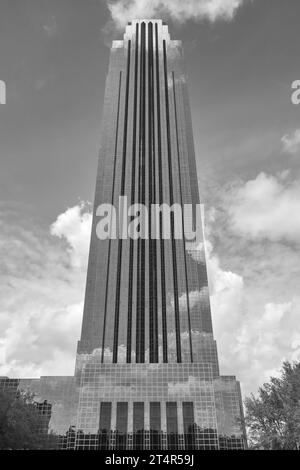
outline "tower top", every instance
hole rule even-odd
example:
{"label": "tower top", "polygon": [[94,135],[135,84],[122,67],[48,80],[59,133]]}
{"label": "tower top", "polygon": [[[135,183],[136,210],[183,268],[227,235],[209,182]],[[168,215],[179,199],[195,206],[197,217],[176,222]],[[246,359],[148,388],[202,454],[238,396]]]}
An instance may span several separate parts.
{"label": "tower top", "polygon": [[134,23],[141,23],[143,22],[148,23],[150,22],[155,23],[159,23],[164,25],[168,25],[161,19],[151,19],[147,18],[149,19],[133,19],[133,20],[128,22],[128,25],[132,25]]}
{"label": "tower top", "polygon": [[[123,39],[124,40],[130,40],[136,36],[137,27],[141,31],[143,24],[148,32],[148,26],[151,25],[155,28],[157,28],[158,33],[159,37],[168,41],[170,40],[169,30],[168,29],[168,25],[161,19],[151,19],[134,19],[131,21],[129,21],[125,29],[125,33]],[[114,47],[121,47],[122,43],[121,41],[114,41],[113,44]]]}

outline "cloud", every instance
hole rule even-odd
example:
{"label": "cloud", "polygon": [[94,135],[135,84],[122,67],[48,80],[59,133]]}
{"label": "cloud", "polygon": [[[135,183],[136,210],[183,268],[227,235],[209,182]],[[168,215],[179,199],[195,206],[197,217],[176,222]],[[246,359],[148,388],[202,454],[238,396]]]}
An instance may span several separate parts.
{"label": "cloud", "polygon": [[294,133],[290,135],[288,134],[284,135],[281,140],[283,152],[292,155],[300,155],[300,129],[297,129]]}
{"label": "cloud", "polygon": [[226,203],[232,231],[239,235],[241,235],[255,239],[268,239],[272,241],[284,240],[299,243],[300,237],[300,180],[289,181],[288,172],[283,172],[281,175],[274,176],[263,173],[259,174],[256,179],[247,182],[231,189],[227,195]]}
{"label": "cloud", "polygon": [[246,182],[234,181],[220,191],[215,207],[207,209],[214,214],[205,228],[209,241],[205,243],[207,259],[212,315],[215,337],[217,341],[222,374],[235,374],[241,382],[244,395],[257,391],[258,387],[278,372],[284,360],[300,361],[300,326],[297,318],[300,307],[299,284],[300,269],[298,259],[300,227],[299,219],[300,203],[300,187],[298,178],[293,178],[290,171],[284,171],[275,175],[261,173],[254,179]]}
{"label": "cloud", "polygon": [[[189,292],[189,308],[192,309],[201,302],[201,301],[204,297],[206,293],[204,288],[200,291],[193,291]],[[185,291],[179,298],[179,308],[181,312],[183,312],[187,311],[187,295]],[[171,303],[171,304],[174,310],[174,301],[172,298]]]}
{"label": "cloud", "polygon": [[74,267],[80,267],[84,265],[88,257],[89,241],[91,232],[92,218],[91,212],[87,212],[89,207],[85,203],[81,203],[78,205],[67,209],[65,212],[58,216],[56,221],[51,226],[50,230],[51,234],[58,237],[66,240],[69,245],[67,249]]}
{"label": "cloud", "polygon": [[84,288],[85,284],[91,215],[85,205],[81,204],[68,210],[59,216],[52,226],[50,231],[34,221],[28,222],[29,218],[13,211],[0,210],[0,255],[2,260],[0,271],[0,375],[27,377],[36,377],[44,375],[74,374],[76,343],[79,338],[83,309]]}
{"label": "cloud", "polygon": [[[300,361],[300,325],[298,319],[298,314],[300,307],[300,296],[292,295],[290,299],[282,302],[266,301],[269,293],[264,286],[265,269],[258,269],[254,274],[255,278],[245,279],[241,275],[222,268],[219,256],[214,253],[212,245],[208,243],[208,275],[210,288],[212,316],[214,327],[214,334],[217,341],[222,374],[235,375],[241,382],[244,396],[257,391],[258,387],[278,371],[283,360]],[[273,298],[275,289],[274,279],[269,272],[266,282],[273,287]],[[239,259],[241,263],[247,263],[247,257]]]}
{"label": "cloud", "polygon": [[[35,377],[42,375],[73,374],[74,368],[76,342],[79,338],[83,309],[83,303],[91,220],[89,206],[81,203],[60,214],[48,230],[35,222],[29,224],[28,219],[13,211],[7,211],[0,205],[0,254],[2,261],[0,268],[0,375]],[[233,235],[227,226],[227,237],[222,233],[222,246],[206,240],[205,247],[207,256],[208,274],[215,337],[217,341],[222,374],[236,374],[241,381],[244,393],[249,394],[279,369],[283,360],[300,360],[300,328],[299,321],[300,297],[298,293],[299,264],[293,249],[278,242],[267,241],[263,245],[260,240],[249,240],[243,235]],[[208,234],[211,239],[219,229],[218,210],[213,210],[214,217],[209,218]],[[195,291],[191,294],[190,301],[198,304],[200,293]],[[286,186],[286,181],[281,176],[272,177],[279,185]]]}
{"label": "cloud", "polygon": [[184,23],[188,20],[200,21],[201,20],[207,20],[214,22],[220,20],[231,21],[235,15],[238,9],[246,1],[242,0],[150,0],[106,0],[113,21],[118,28],[123,29],[127,22],[133,19],[145,18],[159,18],[166,17],[180,23]]}

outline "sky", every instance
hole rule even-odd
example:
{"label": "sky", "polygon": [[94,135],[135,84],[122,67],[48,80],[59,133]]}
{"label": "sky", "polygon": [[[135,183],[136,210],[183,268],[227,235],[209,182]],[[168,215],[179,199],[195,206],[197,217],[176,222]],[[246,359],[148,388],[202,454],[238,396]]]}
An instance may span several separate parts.
{"label": "sky", "polygon": [[80,336],[93,199],[100,137],[101,116],[111,39],[121,39],[124,26],[131,18],[162,18],[169,24],[171,38],[183,40],[192,113],[200,193],[205,209],[206,248],[213,321],[222,374],[237,375],[245,395],[253,392],[272,375],[276,375],[283,360],[300,361],[300,271],[299,254],[300,232],[300,107],[291,102],[291,84],[300,78],[300,37],[299,27],[300,5],[299,0],[151,0],[0,0],[0,80],[5,81],[7,89],[6,105],[0,105],[0,374],[12,377],[37,377],[41,375],[72,375],[74,370],[76,343]]}

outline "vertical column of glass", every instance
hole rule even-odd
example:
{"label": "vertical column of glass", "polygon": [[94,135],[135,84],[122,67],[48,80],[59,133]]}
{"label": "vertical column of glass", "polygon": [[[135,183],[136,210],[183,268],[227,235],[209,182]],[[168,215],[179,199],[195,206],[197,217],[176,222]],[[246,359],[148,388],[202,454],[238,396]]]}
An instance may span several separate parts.
{"label": "vertical column of glass", "polygon": [[[118,60],[114,67],[114,72],[119,74],[119,80],[117,96],[118,97],[115,120],[116,125],[115,129],[114,142],[110,142],[110,151],[106,160],[108,160],[103,162],[105,178],[103,178],[103,192],[101,200],[102,203],[114,204],[115,190],[116,164],[117,160],[120,116],[121,101],[122,81],[122,71],[120,70],[120,63],[123,59],[122,54],[122,50],[116,48]],[[98,275],[102,283],[105,281],[105,285],[102,290],[95,289],[99,295],[101,295],[102,304],[100,306],[102,309],[103,319],[101,339],[101,360],[104,361],[105,336],[107,325],[106,326],[108,304],[110,272],[111,254],[112,241],[110,237],[109,239],[104,241],[98,239],[99,250],[98,248],[97,255],[101,247],[107,245],[107,258],[105,258],[106,264],[103,268],[106,276],[100,276],[101,272],[100,268],[95,275],[98,280]],[[110,181],[111,185],[110,189],[106,184]],[[113,214],[111,214],[111,221],[113,224]],[[99,160],[99,164],[101,167],[102,162]],[[97,212],[97,204],[94,205]],[[96,219],[94,215],[94,220]],[[108,77],[109,80],[110,75]]]}
{"label": "vertical column of glass", "polygon": [[180,117],[177,111],[177,103],[175,90],[176,82],[174,69],[179,68],[180,54],[179,41],[171,41],[168,45],[168,61],[169,101],[172,144],[172,149],[173,163],[172,161],[174,202],[180,206],[182,211],[178,217],[176,221],[182,232],[182,239],[175,240],[177,264],[177,279],[179,306],[179,328],[183,362],[190,362],[193,360],[192,353],[191,329],[190,314],[190,304],[189,289],[187,275],[187,265],[184,234],[184,225],[185,199],[183,193],[182,176],[182,168],[180,155],[179,129],[181,125]]}
{"label": "vertical column of glass", "polygon": [[[133,23],[133,35],[135,39],[134,64],[134,95],[133,123],[132,138],[133,142],[132,157],[132,176],[131,197],[130,201],[131,205],[139,203],[140,164],[140,156],[139,152],[140,144],[140,111],[141,89],[140,85],[141,77],[141,64],[140,60],[141,48],[141,28],[139,22]],[[129,341],[127,348],[127,362],[136,362],[136,354],[137,336],[136,338],[138,317],[137,315],[139,298],[138,295],[138,288],[140,281],[140,274],[138,266],[140,261],[139,254],[139,245],[137,240],[130,239],[130,250],[129,271],[128,290],[128,332],[127,341]],[[131,337],[130,334],[130,322],[131,324]]]}
{"label": "vertical column of glass", "polygon": [[[174,180],[173,167],[176,166],[176,161],[174,158],[174,143],[171,127],[172,117],[171,97],[170,90],[172,87],[168,66],[168,58],[167,49],[170,45],[169,41],[163,39],[163,52],[164,74],[165,101],[166,107],[166,121],[167,143],[168,174],[169,178],[169,186],[170,204],[171,208],[176,203],[177,197],[176,185]],[[176,354],[173,360],[179,363],[182,361],[181,348],[180,314],[179,307],[179,293],[178,270],[178,257],[176,240],[175,225],[176,222],[175,217],[174,210],[171,210],[170,219],[171,229],[170,246],[172,263],[173,285],[173,294],[169,308],[169,314],[168,319],[174,317],[174,328],[173,332],[174,350],[176,347]]]}
{"label": "vertical column of glass", "polygon": [[[153,95],[152,99],[153,107],[153,170],[153,188],[152,190],[153,200],[155,204],[159,204],[160,200],[160,191],[159,166],[161,149],[159,147],[158,123],[159,115],[158,117],[159,107],[158,98],[159,94],[158,79],[159,72],[158,61],[158,25],[156,21],[153,25],[153,74],[152,78],[153,86]],[[155,331],[156,339],[156,346],[155,350],[156,358],[156,362],[163,362],[162,309],[162,281],[161,252],[159,239],[156,239],[154,243],[155,257],[154,267],[155,271],[153,280],[155,291],[155,296],[153,308],[155,319],[155,325],[153,329]],[[156,233],[157,229],[156,222],[152,219],[152,231]]]}
{"label": "vertical column of glass", "polygon": [[[213,364],[215,372],[218,373],[217,355],[216,346],[212,334],[211,316],[207,281],[204,242],[202,235],[201,225],[198,230],[199,244],[195,250],[190,251],[187,255],[187,261],[188,277],[190,296],[191,300],[190,305],[190,313],[193,344],[194,360],[208,362]],[[181,159],[182,175],[182,179],[183,194],[186,200],[194,205],[199,203],[198,184],[194,177],[193,173],[196,167],[193,145],[193,141],[189,141],[192,137],[191,129],[187,128],[191,125],[191,120],[187,119],[187,104],[186,79],[184,71],[184,66],[182,58],[182,54],[178,54],[178,61],[174,65],[174,84],[178,121],[181,124],[178,127],[179,149],[179,158]],[[197,213],[199,225],[201,224],[200,212]]]}
{"label": "vertical column of glass", "polygon": [[110,59],[110,66],[106,84],[106,88],[104,106],[104,117],[102,123],[101,139],[95,196],[89,258],[83,319],[82,326],[81,339],[78,346],[78,352],[92,352],[94,348],[98,348],[102,346],[102,332],[105,325],[105,297],[103,294],[106,288],[106,277],[101,274],[106,271],[109,258],[109,241],[102,242],[98,238],[96,232],[96,227],[98,220],[96,213],[98,207],[102,202],[112,202],[113,174],[116,146],[116,137],[118,130],[119,91],[122,81],[121,68],[122,56],[120,53],[120,49],[112,48]]}
{"label": "vertical column of glass", "polygon": [[182,404],[183,420],[184,431],[185,449],[187,450],[194,449],[195,447],[195,441],[194,428],[195,424],[194,411],[194,406],[193,402],[183,402]]}
{"label": "vertical column of glass", "polygon": [[178,422],[177,407],[177,403],[175,402],[167,402],[166,405],[166,409],[167,431],[167,439],[168,449],[174,449],[178,450]]}
{"label": "vertical column of glass", "polygon": [[99,433],[99,448],[100,450],[104,450],[109,449],[110,436],[111,426],[111,412],[112,406],[111,402],[101,402],[100,409]]}
{"label": "vertical column of glass", "polygon": [[[145,92],[145,83],[146,63],[145,59],[146,51],[146,32],[145,23],[141,23],[139,60],[140,64],[139,89],[140,89],[139,104],[139,124],[138,147],[138,185],[137,200],[139,204],[145,204],[145,118],[145,101],[146,97]],[[136,363],[144,363],[145,343],[145,240],[139,238],[136,243],[137,245],[137,262],[136,266],[137,278],[136,301]]]}
{"label": "vertical column of glass", "polygon": [[[186,137],[185,130],[185,117],[182,112],[181,91],[181,87],[186,79],[183,69],[181,44],[177,41],[174,41],[174,45],[176,60],[172,61],[172,73],[173,95],[177,147],[177,155],[178,165],[180,169],[180,178],[179,182],[181,193],[182,204],[193,204],[193,212],[197,201],[192,199],[192,182],[190,178],[188,149],[185,141]],[[187,251],[189,245],[185,242],[182,262],[181,266],[185,278],[185,282],[187,317],[189,333],[189,344],[192,360],[195,360],[194,355],[196,348],[194,342],[198,340],[199,334],[201,332],[200,297],[200,288],[196,262],[192,259]],[[195,229],[195,218],[190,216],[190,228]],[[185,221],[187,215],[185,211]]]}
{"label": "vertical column of glass", "polygon": [[[164,277],[164,292],[162,293],[163,309],[162,313],[163,327],[163,333],[166,328],[166,341],[163,341],[164,350],[164,362],[177,362],[176,338],[176,334],[174,310],[174,285],[173,270],[172,247],[172,241],[169,239],[161,239],[160,242],[161,249],[163,252],[162,269],[162,273]],[[160,100],[160,124],[161,144],[161,182],[162,186],[161,190],[162,194],[161,204],[165,204],[169,206],[171,201],[170,192],[170,182],[168,144],[168,117],[165,69],[164,42],[167,38],[165,28],[162,24],[158,24],[159,40],[159,78]]]}
{"label": "vertical column of glass", "polygon": [[[145,127],[144,132],[144,154],[143,167],[144,176],[143,180],[144,184],[143,193],[143,200],[149,216],[149,169],[150,171],[149,158],[150,145],[149,138],[149,114],[151,110],[149,100],[149,58],[150,54],[149,47],[149,22],[145,22],[145,54],[144,58],[145,62],[144,92],[145,94],[144,123]],[[150,244],[149,235],[147,232],[146,236],[146,240],[142,241],[143,246],[144,268],[144,326],[144,354],[143,362],[149,362],[150,352],[149,334],[150,324],[150,320],[149,316],[150,310],[149,274],[149,268],[151,261],[149,255],[149,248]]]}
{"label": "vertical column of glass", "polygon": [[[155,44],[154,33],[154,27],[155,23],[149,22],[148,25],[148,204],[149,226],[150,232],[154,221],[152,218],[152,205],[156,203],[156,150],[155,143],[156,139],[155,132],[155,90],[154,48]],[[158,362],[158,323],[157,310],[158,306],[157,297],[157,241],[151,237],[153,233],[149,232],[149,256],[148,275],[149,281],[148,285],[149,299],[149,362],[154,363]]]}
{"label": "vertical column of glass", "polygon": [[[106,310],[105,314],[106,316],[105,329],[103,332],[103,362],[116,362],[117,356],[116,328],[118,320],[118,316],[119,300],[117,296],[118,273],[120,276],[120,269],[118,272],[118,268],[120,261],[120,253],[119,244],[120,240],[117,233],[117,239],[111,239],[110,248],[110,256],[107,274],[107,287],[105,292]],[[123,43],[123,47],[120,48],[120,62],[119,67],[122,73],[122,80],[120,92],[120,100],[119,115],[118,132],[116,146],[116,156],[115,160],[113,206],[118,209],[119,201],[119,197],[122,191],[122,177],[124,149],[124,125],[126,106],[126,88],[127,82],[126,77],[127,71],[128,43]]]}
{"label": "vertical column of glass", "polygon": [[[139,163],[138,159],[139,153],[139,101],[139,59],[140,31],[139,24],[137,23],[132,26],[132,59],[133,63],[132,68],[132,79],[131,83],[132,89],[132,103],[133,107],[132,114],[132,130],[131,134],[132,144],[132,151],[128,157],[132,159],[131,168],[131,183],[129,203],[132,207],[137,201],[139,174]],[[129,235],[129,254],[128,277],[128,300],[127,347],[127,352],[126,363],[135,362],[136,340],[136,312],[137,306],[136,302],[137,296],[137,243],[133,238],[133,234],[130,230]],[[132,223],[132,218],[129,218],[129,223]]]}
{"label": "vertical column of glass", "polygon": [[[162,93],[162,69],[161,62],[162,40],[162,27],[161,22],[155,24],[154,38],[155,46],[155,75],[154,79],[155,83],[155,126],[154,130],[156,137],[156,182],[156,200],[159,205],[163,204],[164,200],[164,174],[163,170],[164,166],[163,141],[162,122],[163,124]],[[162,238],[162,216],[160,215],[158,235],[159,239],[156,245],[157,249],[157,314],[158,336],[158,358],[159,362],[168,362],[167,331],[166,291],[166,268],[165,263],[166,253],[165,242]]]}
{"label": "vertical column of glass", "polygon": [[134,129],[136,122],[135,80],[136,68],[136,48],[135,31],[132,30],[128,38],[126,90],[124,130],[124,137],[123,141],[124,145],[123,152],[124,161],[123,168],[124,173],[123,178],[122,197],[126,197],[126,207],[124,207],[123,221],[124,225],[124,238],[122,241],[122,254],[120,262],[120,283],[116,285],[119,290],[119,320],[118,343],[118,362],[130,362],[132,341],[131,335],[132,331],[132,287],[134,275],[133,268],[133,253],[128,236],[128,209],[131,203],[135,189],[135,172],[136,168],[135,163],[135,142],[133,137]]}
{"label": "vertical column of glass", "polygon": [[[126,210],[121,203],[118,210],[119,216],[119,230],[117,254],[115,300],[113,349],[113,362],[118,363],[118,349],[123,347],[123,351],[120,351],[119,362],[125,362],[126,358],[126,348],[125,344],[126,340],[125,332],[126,332],[125,326],[127,323],[127,302],[123,303],[127,296],[127,290],[124,283],[122,285],[122,277],[123,267],[126,263],[126,235],[122,233],[124,228],[123,224],[127,225],[126,214],[122,213]],[[120,182],[119,196],[123,199],[126,194],[126,174],[129,163],[127,156],[127,147],[128,143],[127,139],[128,133],[129,109],[130,97],[130,84],[131,62],[131,39],[124,41],[126,58],[126,72],[125,85],[123,134],[122,147]],[[121,343],[124,338],[124,344]],[[124,290],[122,288],[124,284]],[[123,330],[121,331],[122,326]]]}
{"label": "vertical column of glass", "polygon": [[118,402],[117,404],[116,419],[116,448],[122,450],[126,449],[127,447],[127,437],[128,415],[128,403],[126,402]]}
{"label": "vertical column of glass", "polygon": [[150,402],[150,449],[154,449],[153,450],[162,448],[161,447],[161,403],[159,402]]}
{"label": "vertical column of glass", "polygon": [[138,450],[143,450],[144,446],[144,402],[134,402],[133,405],[133,449]]}

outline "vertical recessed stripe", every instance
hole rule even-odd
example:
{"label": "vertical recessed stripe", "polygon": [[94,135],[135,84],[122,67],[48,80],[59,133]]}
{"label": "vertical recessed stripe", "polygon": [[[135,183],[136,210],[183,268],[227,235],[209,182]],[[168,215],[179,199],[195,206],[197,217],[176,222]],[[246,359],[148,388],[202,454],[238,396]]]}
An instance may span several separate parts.
{"label": "vertical recessed stripe", "polygon": [[[135,53],[134,89],[133,130],[132,140],[133,138],[132,163],[131,193],[131,205],[135,204],[135,194],[136,162],[136,155],[137,111],[137,102],[138,80],[138,63],[139,41],[139,26],[137,23],[136,28]],[[133,291],[132,293],[133,285],[133,279],[134,273],[133,269],[134,253],[134,241],[131,237],[130,240],[129,271],[128,298],[128,313],[127,336],[127,343],[126,362],[131,363],[132,347],[132,311]]]}
{"label": "vertical recessed stripe", "polygon": [[[149,206],[148,211],[150,232],[152,225],[152,214],[151,209],[152,205],[155,201],[155,151],[154,128],[154,88],[153,51],[153,26],[151,22],[148,25],[148,139],[149,143],[148,162],[149,173],[148,184],[148,192]],[[156,242],[150,235],[149,244],[149,283],[148,287],[149,291],[149,336],[150,362],[153,363],[158,362],[158,339],[157,316],[157,304],[156,299],[157,295],[156,282],[156,272],[157,268],[156,257]]]}
{"label": "vertical recessed stripe", "polygon": [[[160,65],[158,31],[158,26],[156,23],[155,28],[156,66],[156,79],[157,101],[157,144],[158,150],[159,184],[159,200],[160,206],[164,202],[163,198],[162,163],[162,148],[161,125],[160,91],[160,74],[159,69]],[[165,249],[164,240],[162,236],[162,214],[160,213],[160,218],[159,222],[160,230],[160,246],[161,268],[161,293],[162,315],[162,327],[163,349],[163,362],[168,363],[167,334],[167,326],[166,303],[165,266]]]}
{"label": "vertical recessed stripe", "polygon": [[[145,240],[139,238],[137,242],[138,246],[137,267],[137,304],[136,327],[136,363],[143,363],[145,359],[145,284]],[[141,39],[140,62],[140,112],[139,135],[139,181],[138,202],[141,204],[145,204],[145,103],[146,95],[145,90],[146,42],[146,26],[144,22],[141,25]]]}
{"label": "vertical recessed stripe", "polygon": [[[131,40],[128,41],[127,64],[126,81],[125,104],[125,112],[124,123],[123,140],[122,163],[121,190],[121,195],[124,196],[125,182],[126,161],[127,143],[128,112],[129,89],[130,73],[131,43]],[[118,344],[119,324],[120,306],[121,274],[122,252],[122,238],[119,237],[118,246],[117,276],[116,290],[115,311],[114,332],[113,355],[113,363],[116,363],[118,358]]]}
{"label": "vertical recessed stripe", "polygon": [[[177,268],[176,245],[174,235],[174,215],[171,211],[171,236],[172,252],[173,274],[174,296],[175,318],[175,330],[176,342],[177,362],[180,363],[181,361],[181,346],[180,325],[179,310],[178,291]],[[168,87],[167,54],[166,53],[166,42],[164,39],[163,44],[164,72],[165,90],[166,116],[167,138],[168,167],[169,171],[169,182],[170,202],[171,207],[174,203],[173,188],[172,165],[171,143],[170,128],[169,92]]]}
{"label": "vertical recessed stripe", "polygon": [[[179,146],[178,124],[177,105],[176,99],[175,78],[174,71],[172,72],[173,90],[174,107],[176,138],[177,150],[178,166],[179,178],[180,198],[182,210],[184,207],[183,202],[181,175],[180,153]],[[188,320],[189,334],[190,354],[191,362],[193,362],[193,353],[191,333],[190,305],[189,298],[189,290],[187,268],[187,261],[186,257],[187,255],[186,251],[185,234],[183,234],[183,243],[184,257],[185,279],[186,291]],[[184,231],[184,215],[182,211],[182,227]]]}
{"label": "vertical recessed stripe", "polygon": [[[119,122],[120,108],[120,99],[122,79],[122,71],[120,71],[119,78],[118,102],[117,112],[115,140],[114,157],[113,177],[113,181],[111,201],[111,205],[113,205],[114,201],[115,180],[116,168],[116,164],[118,141]],[[111,238],[109,239],[108,258],[106,276],[105,302],[104,313],[103,329],[102,338],[102,345],[101,362],[105,362],[104,361],[105,337],[106,329],[107,305],[108,299],[108,292],[110,269],[110,265],[111,243]]]}

